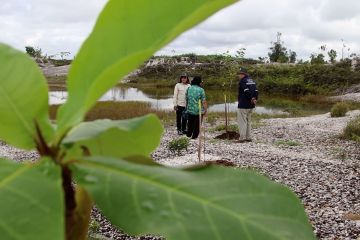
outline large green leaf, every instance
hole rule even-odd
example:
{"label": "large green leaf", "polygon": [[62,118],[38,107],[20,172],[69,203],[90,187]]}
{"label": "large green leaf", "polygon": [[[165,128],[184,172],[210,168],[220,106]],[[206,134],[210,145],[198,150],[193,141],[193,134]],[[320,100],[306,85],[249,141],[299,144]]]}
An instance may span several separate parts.
{"label": "large green leaf", "polygon": [[76,147],[86,148],[89,154],[116,157],[143,156],[147,156],[158,146],[163,129],[160,121],[155,115],[151,114],[146,116],[127,120],[112,121],[107,119],[81,123],[71,131],[63,141],[64,145],[72,144]]}
{"label": "large green leaf", "polygon": [[295,195],[285,187],[269,180],[265,177],[250,171],[213,166],[186,171],[161,167],[154,167],[135,164],[121,160],[105,158],[88,158],[75,163],[74,172],[78,183],[88,190],[104,214],[115,224],[126,231],[132,234],[154,233],[164,235],[168,240],[179,239],[222,239],[226,240],[251,239],[297,239],[301,240],[314,239],[313,233],[301,203]]}
{"label": "large green leaf", "polygon": [[56,166],[48,159],[36,164],[17,164],[0,159],[0,238],[6,240],[64,240],[65,227],[64,220],[64,208],[62,186],[60,168]]}
{"label": "large green leaf", "polygon": [[78,53],[71,67],[68,78],[68,90],[69,94],[68,101],[60,108],[58,116],[59,130],[59,138],[67,130],[82,120],[87,110],[111,87],[125,75],[142,63],[154,53],[181,33],[203,20],[218,10],[236,1],[237,0],[192,0],[180,1],[158,0],[154,1],[142,0],[110,0],[98,18],[95,28]]}
{"label": "large green leaf", "polygon": [[46,82],[42,73],[34,61],[25,54],[6,45],[0,44],[0,132],[0,139],[4,140],[9,143],[15,146],[26,149],[31,149],[35,147],[36,131],[35,122],[37,122],[47,141],[51,139],[53,131],[48,115],[48,94]]}

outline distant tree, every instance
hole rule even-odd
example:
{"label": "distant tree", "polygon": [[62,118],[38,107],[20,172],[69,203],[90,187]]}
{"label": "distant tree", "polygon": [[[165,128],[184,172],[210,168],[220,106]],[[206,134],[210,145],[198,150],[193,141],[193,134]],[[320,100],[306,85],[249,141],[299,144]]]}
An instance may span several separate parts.
{"label": "distant tree", "polygon": [[277,62],[282,63],[288,63],[289,62],[289,58],[287,53],[284,55],[280,55]]}
{"label": "distant tree", "polygon": [[28,55],[32,56],[30,57],[38,58],[42,58],[42,49],[37,47],[38,48],[35,48],[31,46],[26,46],[25,49]]}
{"label": "distant tree", "polygon": [[296,58],[297,56],[296,52],[295,52],[291,50],[289,50],[289,62],[291,63],[295,63],[296,62]]}
{"label": "distant tree", "polygon": [[266,63],[266,58],[264,57],[258,57],[259,61],[263,63]]}
{"label": "distant tree", "polygon": [[310,63],[313,64],[324,64],[325,62],[325,57],[322,53],[318,54],[314,53],[312,55],[311,53],[310,59],[311,59]]}
{"label": "distant tree", "polygon": [[26,53],[30,56],[33,57],[35,57],[36,52],[34,48],[35,47],[29,46],[25,46]]}
{"label": "distant tree", "polygon": [[335,63],[336,60],[335,60],[337,56],[337,52],[333,49],[331,49],[328,53],[329,59],[330,57],[330,62],[333,63]]}
{"label": "distant tree", "polygon": [[59,54],[62,60],[64,60],[64,57],[68,56],[69,54],[70,56],[70,52],[60,52]]}
{"label": "distant tree", "polygon": [[269,57],[271,62],[288,62],[289,59],[288,56],[287,52],[286,47],[283,46],[283,42],[281,40],[281,35],[282,35],[279,31],[277,34],[277,40],[276,42],[272,42],[272,46],[270,47],[270,51],[268,54]]}
{"label": "distant tree", "polygon": [[245,55],[246,48],[240,48],[240,49],[236,51],[235,57],[240,61],[241,64],[243,60]]}

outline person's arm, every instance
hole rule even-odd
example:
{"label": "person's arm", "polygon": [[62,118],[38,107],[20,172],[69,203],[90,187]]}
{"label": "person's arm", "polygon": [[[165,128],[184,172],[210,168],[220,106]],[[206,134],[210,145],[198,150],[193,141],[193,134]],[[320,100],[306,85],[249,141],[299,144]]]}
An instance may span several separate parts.
{"label": "person's arm", "polygon": [[257,104],[258,96],[258,91],[256,85],[255,86],[254,95],[251,100],[251,103],[255,106]]}
{"label": "person's arm", "polygon": [[204,114],[208,113],[207,112],[208,105],[206,99],[205,91],[203,90],[202,94],[201,98],[202,96],[202,105],[204,109]]}
{"label": "person's arm", "polygon": [[178,84],[176,84],[174,90],[174,95],[173,100],[174,108],[175,112],[177,109],[177,105],[178,91]]}
{"label": "person's arm", "polygon": [[207,112],[208,105],[206,100],[203,100],[202,103],[204,110],[204,114],[208,113]]}

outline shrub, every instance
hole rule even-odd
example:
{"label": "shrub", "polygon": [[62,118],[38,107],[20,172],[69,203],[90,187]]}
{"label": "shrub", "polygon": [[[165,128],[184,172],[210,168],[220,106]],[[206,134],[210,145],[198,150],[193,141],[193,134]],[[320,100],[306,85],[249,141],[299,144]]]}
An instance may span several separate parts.
{"label": "shrub", "polygon": [[343,102],[339,102],[335,104],[331,109],[331,117],[344,117],[346,114],[348,110],[349,109],[348,104],[347,104]]}
{"label": "shrub", "polygon": [[189,144],[189,139],[186,137],[180,137],[182,138],[175,139],[169,142],[168,147],[170,151],[174,153],[177,152],[179,154],[181,151],[182,150],[186,149],[187,151]]}
{"label": "shrub", "polygon": [[360,116],[358,116],[358,117],[349,122],[345,128],[343,132],[343,136],[348,139],[353,140],[359,142],[360,142]]}

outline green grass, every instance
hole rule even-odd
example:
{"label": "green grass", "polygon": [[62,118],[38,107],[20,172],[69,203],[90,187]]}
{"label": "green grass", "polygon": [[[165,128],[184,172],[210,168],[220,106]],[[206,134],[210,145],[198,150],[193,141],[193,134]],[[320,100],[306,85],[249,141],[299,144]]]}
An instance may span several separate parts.
{"label": "green grass", "polygon": [[[85,118],[86,121],[91,121],[104,118],[113,120],[117,120],[133,118],[142,116],[151,113],[155,114],[162,120],[164,124],[172,123],[175,119],[175,113],[172,111],[166,111],[158,110],[151,108],[150,103],[144,102],[138,102],[134,101],[130,102],[117,102],[108,101],[104,102],[98,102],[87,114]],[[49,110],[51,119],[56,119],[56,113],[59,105],[52,105]]]}
{"label": "green grass", "polygon": [[344,117],[348,111],[349,109],[348,104],[344,102],[339,102],[335,104],[334,105],[331,109],[331,117]]}
{"label": "green grass", "polygon": [[347,154],[346,149],[345,149],[341,147],[336,147],[332,149],[331,152],[335,157],[343,161],[347,159],[348,155]]}
{"label": "green grass", "polygon": [[182,138],[175,139],[169,142],[168,147],[169,150],[174,153],[178,153],[178,154],[183,150],[187,150],[189,145],[189,138],[185,137],[180,137]]}
{"label": "green grass", "polygon": [[343,135],[342,136],[343,138],[359,142],[360,144],[360,116],[357,117],[349,122],[343,131]]}
{"label": "green grass", "polygon": [[[236,124],[228,124],[228,131],[231,131],[238,132],[238,125]],[[217,126],[214,129],[214,131],[225,131],[226,127],[225,124],[221,124]]]}

